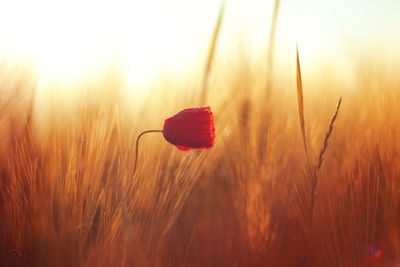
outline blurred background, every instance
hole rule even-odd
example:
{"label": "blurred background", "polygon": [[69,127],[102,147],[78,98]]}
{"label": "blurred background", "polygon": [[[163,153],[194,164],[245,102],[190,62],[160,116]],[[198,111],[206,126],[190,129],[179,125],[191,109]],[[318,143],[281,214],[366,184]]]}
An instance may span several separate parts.
{"label": "blurred background", "polygon": [[[1,0],[0,8],[0,266],[219,266],[379,266],[398,267],[400,263],[400,126],[400,36],[400,2],[396,0],[325,0],[240,0],[98,1]],[[141,138],[138,169],[133,173],[136,137],[144,130],[161,129],[165,119],[186,107],[211,106],[215,119],[216,137],[215,146],[209,150],[181,152],[156,134]],[[296,90],[296,46],[298,46],[303,92]],[[300,128],[299,118],[305,122],[304,133]],[[298,100],[302,94],[305,100],[300,106]],[[304,139],[308,148],[306,157]]]}
{"label": "blurred background", "polygon": [[[214,0],[194,1],[188,0],[152,1],[91,1],[5,0],[0,3],[0,55],[13,61],[20,60],[31,63],[39,73],[42,81],[58,80],[71,82],[83,76],[97,74],[111,64],[118,63],[129,86],[137,92],[147,92],[150,82],[161,76],[184,77],[203,69],[220,7],[223,2]],[[352,71],[353,57],[366,58],[384,57],[390,60],[396,54],[400,43],[398,31],[400,20],[398,15],[400,4],[397,0],[376,1],[372,0],[331,1],[297,0],[279,1],[274,54],[274,62],[280,70],[293,71],[296,41],[298,43],[304,63],[304,71],[315,71],[329,63],[342,72],[343,68],[348,73]],[[247,1],[227,0],[216,50],[216,59],[223,69],[244,57],[249,61],[266,62],[274,5],[274,1],[256,0]]]}

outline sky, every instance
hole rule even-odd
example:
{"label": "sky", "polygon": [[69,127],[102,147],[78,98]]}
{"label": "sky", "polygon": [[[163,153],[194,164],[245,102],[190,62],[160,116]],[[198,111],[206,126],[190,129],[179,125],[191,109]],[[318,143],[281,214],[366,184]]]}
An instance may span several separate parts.
{"label": "sky", "polygon": [[[142,1],[106,0],[71,0],[67,1],[47,0],[1,0],[0,5],[0,56],[33,62],[43,77],[51,79],[74,79],[86,73],[94,73],[103,66],[117,60],[125,67],[127,79],[132,82],[149,81],[161,74],[182,73],[196,68],[204,62],[221,2],[216,0],[152,0]],[[386,51],[394,51],[400,46],[400,0],[281,0],[276,43],[277,58],[283,61],[292,59],[297,42],[304,58],[312,62],[343,58],[348,56],[349,51],[369,49],[378,46]],[[227,0],[226,9],[217,50],[218,57],[232,57],[240,45],[251,56],[262,55],[266,50],[274,1],[268,0]]]}

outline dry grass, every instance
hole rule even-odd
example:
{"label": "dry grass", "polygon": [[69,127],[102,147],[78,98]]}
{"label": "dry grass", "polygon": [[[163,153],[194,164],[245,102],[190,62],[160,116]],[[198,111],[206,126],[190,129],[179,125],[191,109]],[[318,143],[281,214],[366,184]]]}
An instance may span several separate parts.
{"label": "dry grass", "polygon": [[212,67],[214,60],[214,56],[216,48],[217,42],[220,32],[222,24],[224,12],[225,12],[226,0],[221,1],[221,5],[218,16],[215,26],[213,35],[210,44],[210,46],[207,59],[207,64],[206,64],[203,76],[201,94],[200,99],[200,103],[202,106],[206,105],[208,96],[208,88],[209,78]]}
{"label": "dry grass", "polygon": [[314,208],[315,202],[316,192],[318,181],[318,172],[321,168],[324,156],[327,150],[328,144],[329,139],[333,131],[333,127],[336,119],[338,115],[342,100],[341,96],[337,105],[336,110],[330,122],[328,130],[325,135],[323,145],[320,151],[318,160],[315,166],[310,162],[309,154],[307,146],[306,136],[305,129],[304,108],[303,89],[300,64],[298,47],[296,47],[296,77],[297,87],[298,109],[300,126],[303,140],[308,169],[308,176],[310,180],[311,186],[310,214],[310,219],[309,223],[312,227],[313,225]]}
{"label": "dry grass", "polygon": [[266,92],[266,96],[269,97],[271,93],[272,89],[273,79],[273,70],[274,56],[275,42],[277,29],[279,12],[280,2],[280,0],[275,0],[274,5],[270,30],[268,42],[267,55],[267,61]]}
{"label": "dry grass", "polygon": [[[217,145],[209,151],[180,152],[157,135],[147,136],[141,140],[140,157],[137,171],[133,173],[136,136],[143,130],[160,128],[164,119],[187,105],[191,96],[177,98],[183,88],[173,84],[157,88],[158,98],[149,98],[143,105],[131,107],[116,76],[111,76],[96,83],[76,87],[77,93],[37,93],[34,99],[30,93],[37,85],[35,75],[22,67],[10,68],[2,64],[0,80],[1,145],[0,156],[0,256],[1,264],[9,266],[155,266],[307,266],[393,266],[400,258],[400,179],[400,133],[400,80],[380,70],[360,68],[360,74],[354,78],[359,86],[355,91],[337,90],[346,87],[345,83],[337,82],[330,88],[322,82],[326,79],[335,80],[334,74],[326,73],[321,81],[314,83],[321,93],[309,94],[305,89],[302,104],[308,119],[304,129],[308,136],[309,147],[321,148],[335,101],[342,93],[345,100],[342,106],[318,173],[318,187],[314,194],[305,163],[303,142],[298,123],[295,81],[281,82],[282,90],[267,107],[257,94],[235,93],[238,87],[250,87],[254,84],[262,84],[263,74],[249,75],[246,80],[231,79],[230,91],[237,96],[227,104],[226,99],[212,95],[220,88],[218,83],[210,84],[210,99],[216,118]],[[260,140],[259,125],[265,122],[265,108],[269,108],[268,130]],[[308,219],[311,194],[315,199],[313,225]],[[371,244],[383,252],[382,258],[375,258],[368,250]],[[125,196],[126,216],[120,206],[120,191]],[[310,151],[310,158],[319,158]]]}

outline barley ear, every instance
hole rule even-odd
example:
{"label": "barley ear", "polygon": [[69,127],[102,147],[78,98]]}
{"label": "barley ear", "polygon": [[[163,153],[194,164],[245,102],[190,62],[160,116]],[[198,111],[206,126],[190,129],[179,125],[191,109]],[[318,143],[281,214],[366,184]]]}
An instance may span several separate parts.
{"label": "barley ear", "polygon": [[319,170],[322,164],[324,156],[325,153],[328,145],[328,141],[332,133],[335,121],[337,117],[340,107],[342,99],[342,97],[340,97],[337,105],[336,110],[330,122],[328,131],[327,132],[325,136],[324,143],[319,155],[319,159],[317,167],[317,171]]}
{"label": "barley ear", "polygon": [[318,182],[318,172],[322,164],[324,155],[327,149],[328,143],[328,141],[332,133],[333,129],[334,123],[336,119],[340,108],[342,97],[340,97],[337,105],[336,110],[330,122],[328,131],[327,132],[325,136],[324,143],[319,156],[318,164],[311,177],[312,177],[311,189],[311,193],[310,214],[311,212],[310,221],[312,225],[312,223],[313,215],[316,196],[316,190]]}

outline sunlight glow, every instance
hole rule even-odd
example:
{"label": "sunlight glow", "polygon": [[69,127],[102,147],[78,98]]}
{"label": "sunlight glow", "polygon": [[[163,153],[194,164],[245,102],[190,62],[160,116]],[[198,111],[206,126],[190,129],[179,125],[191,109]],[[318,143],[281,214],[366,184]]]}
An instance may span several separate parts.
{"label": "sunlight glow", "polygon": [[[50,78],[64,81],[95,73],[113,63],[122,64],[127,80],[133,83],[143,80],[150,80],[163,73],[181,73],[196,69],[202,69],[221,1],[207,0],[202,1],[174,0],[131,1],[123,0],[71,0],[67,1],[39,0],[5,0],[0,2],[0,53],[32,62],[37,68],[42,78]],[[345,42],[358,48],[362,42],[355,43],[353,39],[357,36],[367,39],[391,38],[393,44],[399,43],[399,38],[393,34],[396,23],[400,23],[395,11],[399,4],[394,0],[383,1],[379,7],[371,0],[355,0],[350,4],[343,0],[332,2],[326,5],[314,0],[289,0],[281,2],[277,32],[276,46],[277,60],[285,60],[293,63],[296,42],[299,42],[303,59],[308,60],[345,59],[348,55],[339,49]],[[217,49],[217,56],[235,59],[238,54],[237,48],[241,46],[249,55],[259,59],[266,50],[274,1],[252,0],[254,1],[230,0],[227,5]]]}
{"label": "sunlight glow", "polygon": [[[73,78],[83,73],[95,71],[105,65],[117,61],[125,66],[128,72],[142,78],[160,70],[160,66],[172,72],[181,66],[185,58],[195,53],[199,46],[198,41],[195,37],[199,30],[194,27],[189,13],[184,10],[189,8],[185,1],[177,1],[170,3],[161,0],[157,1],[81,1],[77,0],[63,1],[41,0],[36,1],[10,0],[0,2],[0,35],[1,51],[15,57],[30,60],[36,65],[41,75],[48,77],[54,77],[61,80]],[[210,7],[203,4],[199,9]],[[191,9],[198,7],[191,5]]]}

